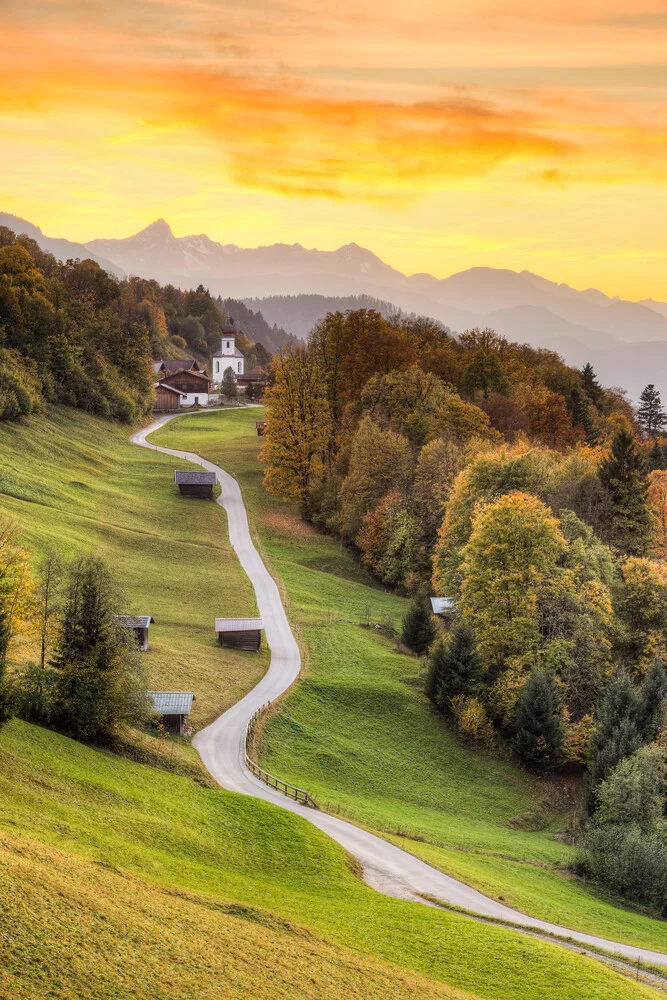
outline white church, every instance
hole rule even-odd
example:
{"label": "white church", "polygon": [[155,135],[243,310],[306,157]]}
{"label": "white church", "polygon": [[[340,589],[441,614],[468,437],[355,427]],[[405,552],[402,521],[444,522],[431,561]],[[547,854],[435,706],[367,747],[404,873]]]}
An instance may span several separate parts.
{"label": "white church", "polygon": [[215,386],[220,386],[226,369],[230,367],[236,377],[244,374],[244,355],[237,349],[235,341],[237,331],[232,318],[223,328],[220,349],[213,356],[213,367],[212,378]]}

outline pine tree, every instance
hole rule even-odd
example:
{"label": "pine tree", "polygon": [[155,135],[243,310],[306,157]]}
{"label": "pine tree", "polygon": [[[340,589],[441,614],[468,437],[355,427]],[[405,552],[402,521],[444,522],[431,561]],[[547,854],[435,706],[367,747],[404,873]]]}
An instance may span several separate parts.
{"label": "pine tree", "polygon": [[597,408],[600,409],[604,391],[597,380],[593,367],[590,363],[586,363],[581,372],[581,383],[583,390]]}
{"label": "pine tree", "polygon": [[561,719],[560,702],[553,674],[546,670],[534,670],[522,689],[517,705],[515,721],[515,750],[520,759],[532,769],[544,773],[552,772],[562,764],[564,732]]}
{"label": "pine tree", "polygon": [[592,447],[596,446],[599,442],[599,434],[591,418],[589,411],[590,402],[589,398],[583,390],[576,386],[571,390],[569,402],[569,407],[572,413],[573,422],[583,428],[585,437],[586,444]]}
{"label": "pine tree", "polygon": [[660,394],[653,383],[645,387],[640,396],[640,404],[637,410],[637,418],[647,437],[654,439],[663,431],[667,422],[667,415],[662,407]]}
{"label": "pine tree", "polygon": [[600,467],[598,476],[612,504],[613,514],[610,534],[613,541],[627,553],[641,555],[646,551],[651,537],[651,517],[647,499],[648,480],[646,460],[628,429],[620,429],[613,441],[611,451]]}
{"label": "pine tree", "polygon": [[426,653],[434,640],[436,633],[436,628],[428,598],[420,595],[413,599],[403,620],[402,633],[402,641],[410,650],[419,655]]}
{"label": "pine tree", "polygon": [[664,471],[667,467],[667,456],[665,453],[665,448],[655,439],[648,455],[648,467],[650,472],[657,471]]}
{"label": "pine tree", "polygon": [[590,750],[590,758],[586,786],[587,807],[591,814],[597,806],[596,794],[598,786],[608,777],[619,762],[626,757],[630,756],[644,743],[638,725],[639,703],[636,689],[630,676],[624,669],[619,669],[609,682],[605,691],[601,698],[595,713],[595,728]]}
{"label": "pine tree", "polygon": [[227,367],[224,372],[221,388],[222,394],[225,398],[232,399],[237,398],[238,390],[236,380],[232,367]]}
{"label": "pine tree", "polygon": [[475,635],[471,628],[462,623],[453,629],[448,643],[438,643],[432,655],[429,676],[432,680],[432,694],[429,695],[443,712],[450,713],[452,698],[461,695],[475,695],[479,686],[482,667],[480,659],[477,653]]}
{"label": "pine tree", "polygon": [[647,673],[641,688],[637,712],[637,724],[641,735],[645,741],[650,742],[656,738],[661,722],[661,708],[667,692],[667,675],[661,661],[656,658]]}

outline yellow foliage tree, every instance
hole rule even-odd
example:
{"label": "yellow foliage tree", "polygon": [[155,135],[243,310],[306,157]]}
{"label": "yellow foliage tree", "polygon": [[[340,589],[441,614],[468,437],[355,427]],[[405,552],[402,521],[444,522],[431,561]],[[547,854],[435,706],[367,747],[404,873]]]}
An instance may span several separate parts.
{"label": "yellow foliage tree", "polygon": [[667,559],[667,470],[655,470],[650,474],[647,497],[653,521],[654,531],[652,546],[652,553],[659,559]]}

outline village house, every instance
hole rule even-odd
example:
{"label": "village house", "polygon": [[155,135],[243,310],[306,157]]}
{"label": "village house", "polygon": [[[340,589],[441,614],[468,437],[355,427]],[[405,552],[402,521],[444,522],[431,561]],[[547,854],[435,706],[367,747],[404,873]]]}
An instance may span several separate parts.
{"label": "village house", "polygon": [[152,616],[117,615],[115,618],[117,622],[121,627],[132,631],[135,639],[141,651],[147,651],[149,647],[148,642],[148,634],[149,626],[155,622]]}
{"label": "village house", "polygon": [[160,721],[165,730],[175,735],[183,735],[187,719],[191,709],[192,703],[195,699],[194,693],[179,691],[148,691],[148,697],[152,700],[156,714],[160,716]]}
{"label": "village house", "polygon": [[159,381],[161,385],[168,386],[182,393],[180,406],[190,406],[195,405],[204,406],[208,405],[212,387],[212,380],[205,371],[185,370],[180,370],[164,375]]}
{"label": "village house", "polygon": [[185,397],[185,393],[169,385],[162,382],[155,382],[156,397],[154,408],[154,412],[166,412],[176,410],[180,408]]}
{"label": "village house", "polygon": [[180,371],[186,371],[205,372],[194,359],[168,359],[166,360],[157,360],[153,362],[153,370],[157,377],[160,378],[168,374],[173,374]]}
{"label": "village house", "polygon": [[237,379],[244,374],[244,356],[236,347],[237,330],[232,318],[223,328],[221,342],[221,348],[213,356],[213,381],[215,386],[219,386],[222,382],[225,370],[230,366]]}

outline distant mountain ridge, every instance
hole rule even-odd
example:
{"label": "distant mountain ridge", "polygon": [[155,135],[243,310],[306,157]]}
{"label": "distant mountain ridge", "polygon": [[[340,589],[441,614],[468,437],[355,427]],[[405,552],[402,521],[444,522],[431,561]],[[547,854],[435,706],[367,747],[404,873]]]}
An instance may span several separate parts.
{"label": "distant mountain ridge", "polygon": [[69,259],[93,259],[107,271],[117,277],[125,277],[124,271],[111,261],[97,254],[85,245],[64,239],[46,237],[40,228],[14,215],[0,212],[0,226],[6,226],[18,235],[24,234],[35,240],[43,251],[53,254],[58,259],[62,261]]}
{"label": "distant mountain ridge", "polygon": [[527,271],[476,267],[440,279],[424,272],[407,276],[354,242],[333,251],[308,250],[299,244],[277,244],[249,249],[216,242],[204,234],[176,237],[162,218],[127,239],[95,239],[84,246],[50,239],[28,223],[15,219],[12,228],[38,233],[33,238],[60,257],[65,250],[52,249],[54,244],[66,246],[67,257],[84,254],[110,263],[109,270],[151,278],[186,289],[203,283],[214,295],[248,302],[260,309],[269,323],[276,323],[297,336],[304,336],[304,302],[300,303],[291,323],[282,312],[280,319],[264,301],[284,296],[313,296],[347,300],[352,296],[366,296],[406,312],[432,316],[457,333],[474,326],[491,326],[509,338],[557,350],[573,365],[595,353],[602,378],[608,383],[625,385],[634,397],[648,381],[660,381],[654,365],[662,364],[663,348],[667,349],[667,302],[647,299],[636,303],[607,295],[596,289],[578,290]]}

